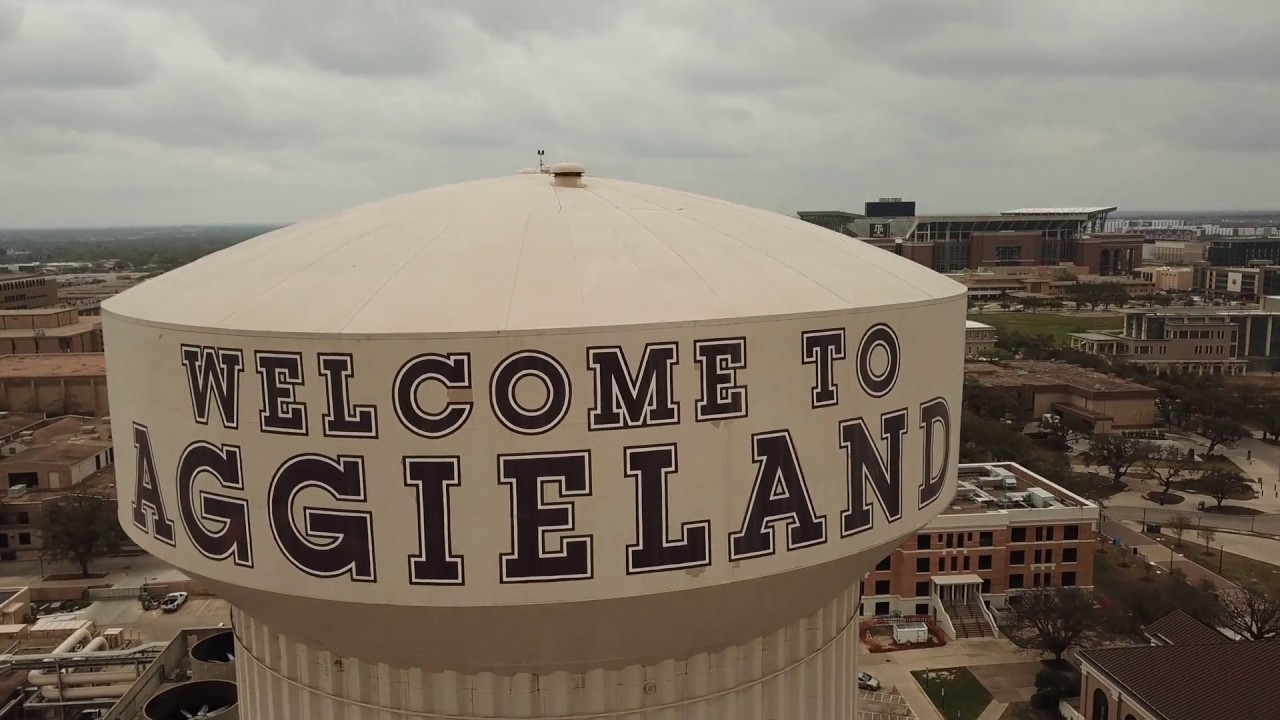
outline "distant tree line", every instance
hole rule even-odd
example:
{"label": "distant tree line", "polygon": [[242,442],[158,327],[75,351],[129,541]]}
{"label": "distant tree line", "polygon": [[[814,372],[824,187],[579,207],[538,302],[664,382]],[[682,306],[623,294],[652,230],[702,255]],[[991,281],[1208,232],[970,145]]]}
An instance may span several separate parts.
{"label": "distant tree line", "polygon": [[210,226],[202,227],[149,228],[110,230],[0,230],[0,246],[7,254],[0,257],[0,264],[68,262],[97,262],[107,259],[119,260],[121,269],[144,270],[162,272],[176,268],[212,253],[274,229],[263,226]]}

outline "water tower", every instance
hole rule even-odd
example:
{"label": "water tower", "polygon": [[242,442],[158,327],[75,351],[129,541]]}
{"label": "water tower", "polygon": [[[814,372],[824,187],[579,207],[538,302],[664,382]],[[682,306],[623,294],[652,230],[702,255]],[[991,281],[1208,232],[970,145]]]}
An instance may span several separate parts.
{"label": "water tower", "polygon": [[267,233],[149,281],[103,303],[122,525],[140,546],[189,573],[232,603],[240,717],[253,720],[444,718],[851,720],[854,716],[859,578],[893,546],[940,511],[954,492],[963,356],[964,288],[915,263],[799,220],[683,192],[586,176],[581,166],[565,163],[544,170],[408,194]]}

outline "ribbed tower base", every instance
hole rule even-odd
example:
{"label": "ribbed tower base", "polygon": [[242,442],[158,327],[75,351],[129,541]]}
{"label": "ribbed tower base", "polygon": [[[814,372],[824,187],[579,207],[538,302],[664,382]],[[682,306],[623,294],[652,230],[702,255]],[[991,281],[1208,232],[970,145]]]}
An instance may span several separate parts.
{"label": "ribbed tower base", "polygon": [[[627,720],[851,720],[855,719],[858,587],[854,584],[813,615],[770,634],[720,651],[651,665],[573,672],[505,675],[434,672],[365,662],[319,650],[281,635],[238,608],[232,613],[239,646],[236,661],[240,696],[240,717],[244,720],[485,720],[527,718],[562,720],[610,719]],[[416,637],[412,628],[405,628],[404,643],[431,643],[430,637]]]}

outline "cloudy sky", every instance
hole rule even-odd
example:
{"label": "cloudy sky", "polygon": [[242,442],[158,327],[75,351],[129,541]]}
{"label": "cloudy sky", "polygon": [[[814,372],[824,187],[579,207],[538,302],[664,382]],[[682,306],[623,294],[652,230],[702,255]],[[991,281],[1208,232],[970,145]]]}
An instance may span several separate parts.
{"label": "cloudy sky", "polygon": [[1123,209],[1280,209],[1280,2],[1269,0],[643,0],[431,2],[427,0],[0,0],[0,227],[220,222],[291,221],[398,192],[517,171],[542,147],[551,159],[578,159],[590,173],[678,187],[777,210],[861,207],[862,201],[885,195],[915,198],[924,212],[984,211],[1031,205],[1117,204]]}

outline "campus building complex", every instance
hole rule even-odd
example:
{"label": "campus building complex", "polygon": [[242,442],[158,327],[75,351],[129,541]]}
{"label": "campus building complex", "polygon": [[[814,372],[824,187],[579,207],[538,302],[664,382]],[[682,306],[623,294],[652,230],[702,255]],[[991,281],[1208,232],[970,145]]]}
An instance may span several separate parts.
{"label": "campus building complex", "polygon": [[[985,215],[916,215],[914,202],[869,203],[864,217],[834,211],[800,213],[800,218],[829,227],[837,223],[842,232],[944,273],[991,266],[1039,266],[1073,262],[1086,268],[1088,273],[1106,276],[1126,274],[1142,263],[1142,236],[1104,233],[1106,218],[1116,207],[1062,208],[1026,208]],[[908,216],[890,214],[894,211],[913,213]]]}
{"label": "campus building complex", "polygon": [[1280,359],[1280,297],[1267,296],[1257,306],[1146,308],[1126,311],[1123,329],[1113,332],[1097,331],[1071,334],[1072,346],[1085,352],[1121,359],[1150,368],[1156,372],[1184,372],[1237,375],[1252,369],[1273,370]]}

